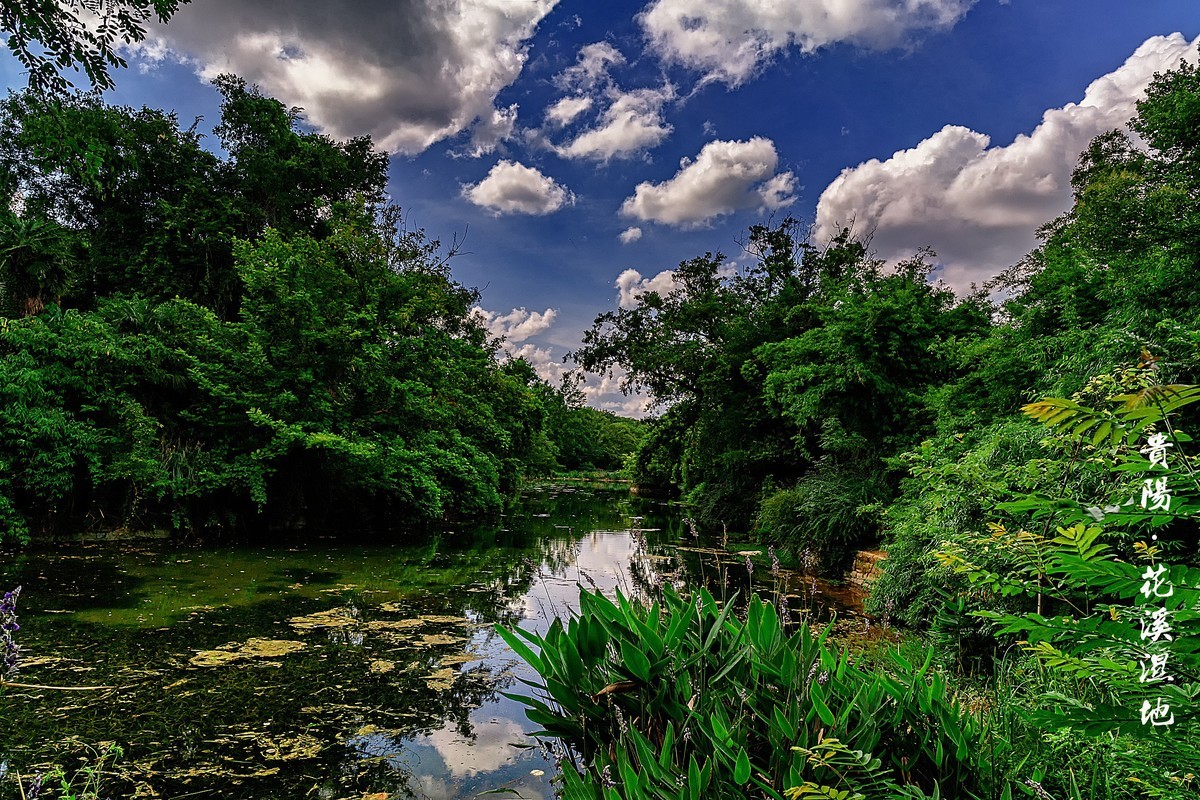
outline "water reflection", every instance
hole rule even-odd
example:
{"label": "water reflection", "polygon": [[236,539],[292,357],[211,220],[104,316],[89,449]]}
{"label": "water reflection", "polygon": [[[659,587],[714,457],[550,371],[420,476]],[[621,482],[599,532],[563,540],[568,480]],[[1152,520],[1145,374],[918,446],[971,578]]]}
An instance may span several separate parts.
{"label": "water reflection", "polygon": [[0,799],[19,798],[11,768],[27,773],[60,763],[72,768],[99,742],[119,742],[126,753],[107,780],[106,793],[114,797],[339,798],[461,798],[504,787],[526,798],[553,798],[553,755],[528,738],[524,707],[500,695],[532,675],[493,631],[496,623],[544,632],[552,620],[578,608],[579,585],[643,596],[664,584],[725,582],[724,594],[749,584],[746,570],[730,569],[734,559],[708,555],[670,508],[618,492],[550,486],[529,493],[505,519],[503,529],[467,534],[438,534],[418,543],[344,544],[344,538],[262,546],[81,548],[26,553],[0,563],[0,587],[23,584],[21,636],[27,658],[21,680],[34,685],[116,685],[115,691],[68,693],[31,689],[0,693],[0,761],[10,764],[8,779],[0,778]]}
{"label": "water reflection", "polygon": [[577,603],[577,581],[628,590],[634,541],[626,529],[628,516],[664,513],[619,494],[549,488],[531,495],[506,518],[503,531],[435,536],[418,544],[386,546],[321,542],[211,548],[87,547],[25,553],[0,563],[0,586],[22,584],[23,683],[54,685],[113,685],[113,691],[66,694],[34,689],[7,690],[0,697],[0,762],[11,764],[0,797],[19,797],[12,772],[30,773],[57,763],[72,768],[90,745],[113,740],[126,748],[106,788],[111,796],[270,798],[372,796],[452,799],[506,786],[529,798],[552,797],[550,758],[526,738],[523,708],[499,695],[527,672],[491,628],[497,623],[539,628]]}

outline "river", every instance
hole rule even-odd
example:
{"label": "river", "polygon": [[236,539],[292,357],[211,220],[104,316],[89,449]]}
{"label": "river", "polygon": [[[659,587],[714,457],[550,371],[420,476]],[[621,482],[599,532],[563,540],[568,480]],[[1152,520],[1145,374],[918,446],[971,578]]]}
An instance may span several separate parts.
{"label": "river", "polygon": [[[676,508],[610,488],[550,484],[527,490],[497,529],[351,543],[346,533],[285,538],[272,534],[270,544],[170,545],[73,545],[0,556],[0,589],[23,585],[19,601],[22,668],[14,682],[88,689],[0,688],[0,799],[19,798],[15,777],[61,765],[68,771],[100,765],[101,797],[242,800],[465,798],[498,789],[529,800],[554,797],[555,756],[526,733],[533,729],[519,704],[503,696],[534,676],[494,632],[496,623],[541,631],[576,605],[580,585],[641,595],[664,583],[696,583],[744,592],[750,583],[780,589],[765,554],[754,557],[756,575],[744,567],[745,555],[722,554],[694,537]],[[807,580],[799,578],[783,592],[798,614],[809,609]]]}

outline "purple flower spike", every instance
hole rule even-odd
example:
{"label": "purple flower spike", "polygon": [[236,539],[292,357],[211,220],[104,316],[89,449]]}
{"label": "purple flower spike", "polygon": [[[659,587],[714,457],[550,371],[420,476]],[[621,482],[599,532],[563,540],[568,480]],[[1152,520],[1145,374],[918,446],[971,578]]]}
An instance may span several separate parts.
{"label": "purple flower spike", "polygon": [[0,602],[0,676],[7,677],[15,675],[19,666],[20,648],[12,635],[21,629],[17,621],[16,604],[22,587],[6,592]]}

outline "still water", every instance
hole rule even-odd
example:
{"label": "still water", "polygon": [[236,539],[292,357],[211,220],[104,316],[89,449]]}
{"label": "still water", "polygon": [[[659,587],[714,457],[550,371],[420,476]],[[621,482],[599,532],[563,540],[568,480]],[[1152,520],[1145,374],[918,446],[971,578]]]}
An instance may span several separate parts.
{"label": "still water", "polygon": [[[0,798],[19,798],[15,777],[61,765],[69,772],[102,762],[101,797],[360,800],[469,798],[496,789],[530,800],[554,797],[555,758],[526,733],[534,728],[519,705],[503,696],[534,676],[493,631],[497,623],[539,631],[577,605],[579,585],[640,595],[661,582],[720,582],[734,590],[752,578],[737,557],[715,558],[695,541],[675,509],[613,490],[552,485],[528,491],[498,529],[361,545],[316,537],[257,546],[79,546],[0,557],[0,588],[23,585],[19,606],[23,665],[17,681],[38,686],[112,687],[86,691],[34,688],[0,688]],[[110,743],[122,747],[121,757],[99,761]]]}

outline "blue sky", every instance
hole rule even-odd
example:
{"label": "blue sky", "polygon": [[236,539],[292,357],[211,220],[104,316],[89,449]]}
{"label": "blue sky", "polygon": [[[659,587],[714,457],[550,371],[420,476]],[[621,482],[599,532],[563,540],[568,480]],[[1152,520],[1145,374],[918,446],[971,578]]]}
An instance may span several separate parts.
{"label": "blue sky", "polygon": [[[109,101],[175,109],[185,125],[202,115],[202,131],[217,121],[218,97],[205,80],[224,71],[236,72],[284,102],[304,108],[309,124],[339,137],[368,133],[392,154],[390,192],[414,224],[440,240],[465,239],[453,266],[458,281],[481,288],[492,329],[552,379],[562,371],[561,360],[598,313],[635,301],[639,288],[670,288],[670,268],[707,250],[740,256],[739,240],[751,223],[791,215],[815,224],[818,239],[852,220],[858,230],[873,230],[877,255],[894,260],[927,245],[938,252],[938,275],[958,290],[986,280],[1031,248],[1035,228],[1068,207],[1070,167],[1091,136],[1124,123],[1152,73],[1197,56],[1200,5],[1193,0],[683,0],[587,3],[574,0],[407,0],[335,3],[306,0],[195,0],[132,54]],[[615,392],[614,382],[590,379],[592,403],[633,413],[641,406]],[[12,59],[1,58],[0,79],[19,87],[23,79]]]}

